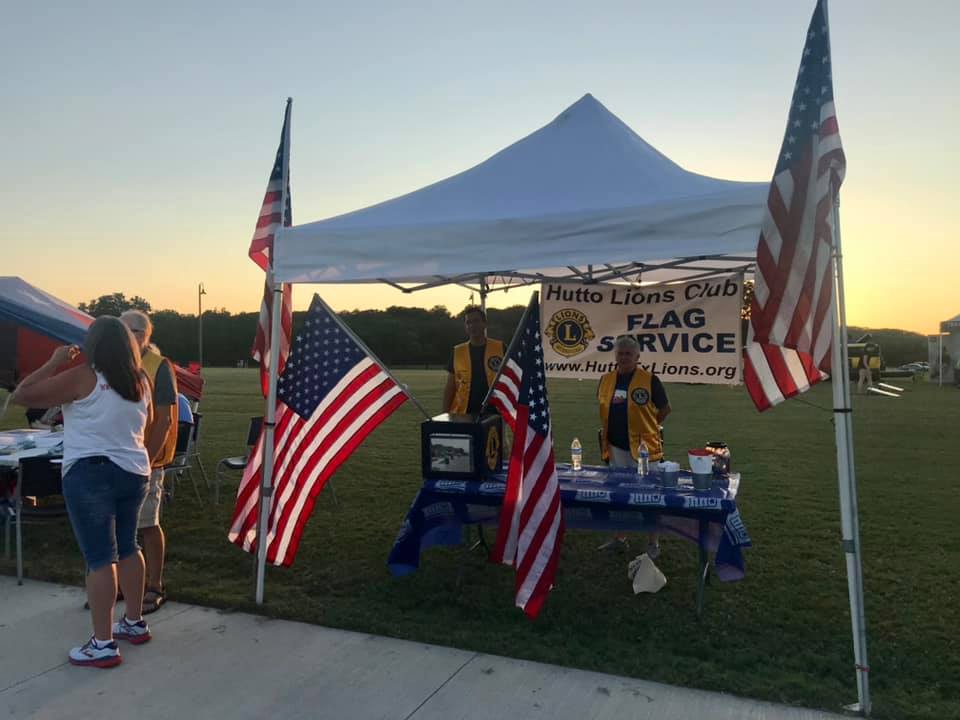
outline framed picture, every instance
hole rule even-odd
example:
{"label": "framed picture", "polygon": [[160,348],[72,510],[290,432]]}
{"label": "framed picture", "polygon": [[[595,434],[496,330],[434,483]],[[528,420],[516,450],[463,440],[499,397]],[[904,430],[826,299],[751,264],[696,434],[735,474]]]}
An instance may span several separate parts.
{"label": "framed picture", "polygon": [[429,436],[430,450],[430,469],[434,471],[466,474],[472,472],[474,465],[472,454],[472,439],[471,435],[449,434],[433,434]]}

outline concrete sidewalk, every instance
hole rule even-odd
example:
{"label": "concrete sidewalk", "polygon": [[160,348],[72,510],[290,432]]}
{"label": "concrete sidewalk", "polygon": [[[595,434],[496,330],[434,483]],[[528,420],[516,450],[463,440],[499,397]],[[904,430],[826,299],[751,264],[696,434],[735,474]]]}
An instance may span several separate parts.
{"label": "concrete sidewalk", "polygon": [[279,620],[171,603],[149,619],[154,639],[139,648],[120,643],[125,663],[113,669],[76,668],[66,662],[66,652],[90,636],[89,614],[82,609],[85,596],[81,589],[31,581],[19,588],[14,578],[0,576],[0,717],[79,720],[134,716],[146,719],[222,718],[231,720],[299,718],[429,720],[502,720],[516,718],[686,720],[690,719],[819,720],[840,716],[638,680]]}

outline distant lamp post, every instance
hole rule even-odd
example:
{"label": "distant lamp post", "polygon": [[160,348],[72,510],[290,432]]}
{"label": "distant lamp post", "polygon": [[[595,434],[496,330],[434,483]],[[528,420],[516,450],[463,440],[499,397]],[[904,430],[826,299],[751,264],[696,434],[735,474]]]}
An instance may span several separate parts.
{"label": "distant lamp post", "polygon": [[203,364],[203,342],[202,319],[202,296],[207,294],[201,282],[198,286],[198,363],[202,368]]}

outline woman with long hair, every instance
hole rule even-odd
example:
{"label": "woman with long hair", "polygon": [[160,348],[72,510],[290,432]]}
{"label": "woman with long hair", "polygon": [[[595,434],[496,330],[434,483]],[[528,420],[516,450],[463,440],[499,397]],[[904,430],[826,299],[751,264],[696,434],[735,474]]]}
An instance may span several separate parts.
{"label": "woman with long hair", "polygon": [[[63,346],[56,349],[46,364],[25,378],[13,393],[13,401],[25,406],[46,407],[62,404],[64,420],[63,462],[63,493],[74,532],[87,566],[86,587],[94,632],[89,641],[68,653],[71,664],[98,667],[113,667],[122,661],[116,638],[139,644],[150,640],[151,634],[141,615],[144,586],[144,560],[136,541],[137,517],[146,492],[150,466],[143,433],[151,413],[150,384],[141,369],[138,346],[128,328],[116,317],[103,316],[95,320],[88,329],[83,348],[86,363],[58,373],[59,369],[76,358],[81,350],[76,346]],[[118,580],[126,603],[126,611],[119,622],[113,622]]]}

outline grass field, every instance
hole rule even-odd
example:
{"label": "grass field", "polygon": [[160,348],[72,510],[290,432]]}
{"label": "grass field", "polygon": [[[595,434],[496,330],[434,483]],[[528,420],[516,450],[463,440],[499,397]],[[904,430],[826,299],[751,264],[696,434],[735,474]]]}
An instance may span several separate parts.
{"label": "grass field", "polygon": [[[266,605],[258,610],[252,602],[253,559],[225,540],[236,480],[225,490],[220,507],[197,503],[188,482],[180,485],[163,521],[169,537],[167,583],[173,599],[391,636],[833,710],[856,699],[844,561],[841,550],[830,393],[827,386],[762,416],[754,411],[743,388],[669,385],[674,413],[666,424],[666,455],[680,460],[687,449],[718,438],[730,444],[735,467],[744,474],[738,505],[755,547],[746,552],[747,578],[739,583],[710,585],[703,620],[694,617],[694,546],[668,537],[659,563],[669,582],[656,596],[633,596],[625,573],[629,556],[596,552],[604,536],[579,530],[567,533],[557,587],[535,624],[512,607],[512,572],[459,549],[433,549],[424,554],[420,571],[401,580],[390,577],[385,564],[392,541],[419,486],[419,414],[408,402],[334,477],[339,506],[327,489],[320,498],[293,569],[268,571]],[[872,688],[877,718],[960,718],[960,592],[957,480],[960,469],[960,391],[917,383],[900,400],[855,397],[855,430]],[[262,413],[255,370],[209,370],[201,451],[210,478],[219,458],[241,452],[249,416]],[[30,577],[80,584],[83,565],[66,520],[27,527],[24,551]],[[552,381],[549,387],[560,459],[574,434],[584,440],[586,462],[597,462],[594,382]],[[430,411],[439,407],[443,376],[439,371],[402,371],[400,376]],[[12,407],[3,424],[15,427],[23,416]]]}

